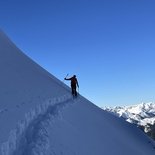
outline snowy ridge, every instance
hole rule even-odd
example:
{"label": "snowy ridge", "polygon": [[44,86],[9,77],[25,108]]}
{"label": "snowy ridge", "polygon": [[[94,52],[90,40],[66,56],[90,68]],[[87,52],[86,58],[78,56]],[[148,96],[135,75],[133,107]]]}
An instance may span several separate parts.
{"label": "snowy ridge", "polygon": [[[10,133],[10,135],[8,141],[2,144],[1,149],[1,155],[9,155],[16,151],[17,148],[19,147],[21,139],[27,130],[31,123],[35,120],[40,116],[44,116],[44,114],[47,114],[48,109],[50,109],[59,105],[72,99],[71,95],[65,95],[63,96],[58,98],[54,98],[48,99],[45,103],[39,104],[35,109],[29,110],[31,111],[25,114],[25,119],[18,122],[16,129],[13,129]],[[13,153],[15,154],[17,153]]]}
{"label": "snowy ridge", "polygon": [[76,100],[72,100],[70,89],[62,82],[46,71],[32,60],[23,54],[8,38],[5,34],[0,31],[0,68],[1,72],[0,81],[0,95],[1,93],[0,102],[0,155],[77,155],[104,155],[102,154],[111,155],[154,155],[155,151],[154,144],[143,132],[132,125],[108,112],[101,109],[80,95]]}

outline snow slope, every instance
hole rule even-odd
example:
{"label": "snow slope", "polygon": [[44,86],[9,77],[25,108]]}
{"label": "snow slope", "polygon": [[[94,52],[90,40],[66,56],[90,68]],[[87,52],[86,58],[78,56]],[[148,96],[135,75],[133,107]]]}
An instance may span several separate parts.
{"label": "snow slope", "polygon": [[73,100],[70,94],[70,89],[60,81],[46,71],[21,52],[6,36],[1,30],[0,32],[0,68],[1,72],[0,81],[0,95],[1,93],[0,102],[0,155],[77,155],[132,155],[153,155],[155,152],[154,143],[139,130],[134,126],[115,116],[99,108],[81,96]]}

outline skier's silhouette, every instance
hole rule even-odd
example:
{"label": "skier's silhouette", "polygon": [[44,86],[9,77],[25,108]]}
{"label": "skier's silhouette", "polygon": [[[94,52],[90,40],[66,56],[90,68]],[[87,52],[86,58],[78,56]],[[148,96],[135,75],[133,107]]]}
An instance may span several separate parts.
{"label": "skier's silhouette", "polygon": [[77,94],[76,87],[79,87],[78,81],[76,77],[76,75],[72,75],[74,76],[70,78],[63,78],[66,80],[70,80],[71,82],[72,95],[76,97],[77,97]]}

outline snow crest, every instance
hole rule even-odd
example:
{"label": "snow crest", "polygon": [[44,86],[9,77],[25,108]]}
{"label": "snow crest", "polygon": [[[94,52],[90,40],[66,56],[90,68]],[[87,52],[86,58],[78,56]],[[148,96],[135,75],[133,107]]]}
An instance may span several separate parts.
{"label": "snow crest", "polygon": [[37,107],[26,114],[25,115],[25,119],[17,123],[17,127],[13,130],[10,133],[10,135],[8,141],[2,144],[1,149],[1,155],[29,155],[37,155],[35,154],[40,155],[45,154],[45,153],[48,148],[48,132],[46,126],[47,126],[55,120],[52,118],[59,114],[59,112],[69,101],[73,102],[72,97],[71,95],[64,95],[64,96],[57,98],[52,99],[48,99],[45,103],[38,105]]}

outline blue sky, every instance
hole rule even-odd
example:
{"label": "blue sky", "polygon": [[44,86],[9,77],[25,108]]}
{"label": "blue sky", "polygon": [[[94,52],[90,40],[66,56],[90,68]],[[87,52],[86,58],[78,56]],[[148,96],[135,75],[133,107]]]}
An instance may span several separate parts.
{"label": "blue sky", "polygon": [[14,41],[17,46],[29,56],[43,67],[61,80],[63,80],[64,76],[68,73],[71,75],[76,74],[78,78],[80,87],[80,93],[99,106],[106,106],[125,105],[136,104],[142,102],[146,102],[155,101],[155,8],[155,0],[79,0],[10,0],[0,0],[0,25],[2,30]]}

